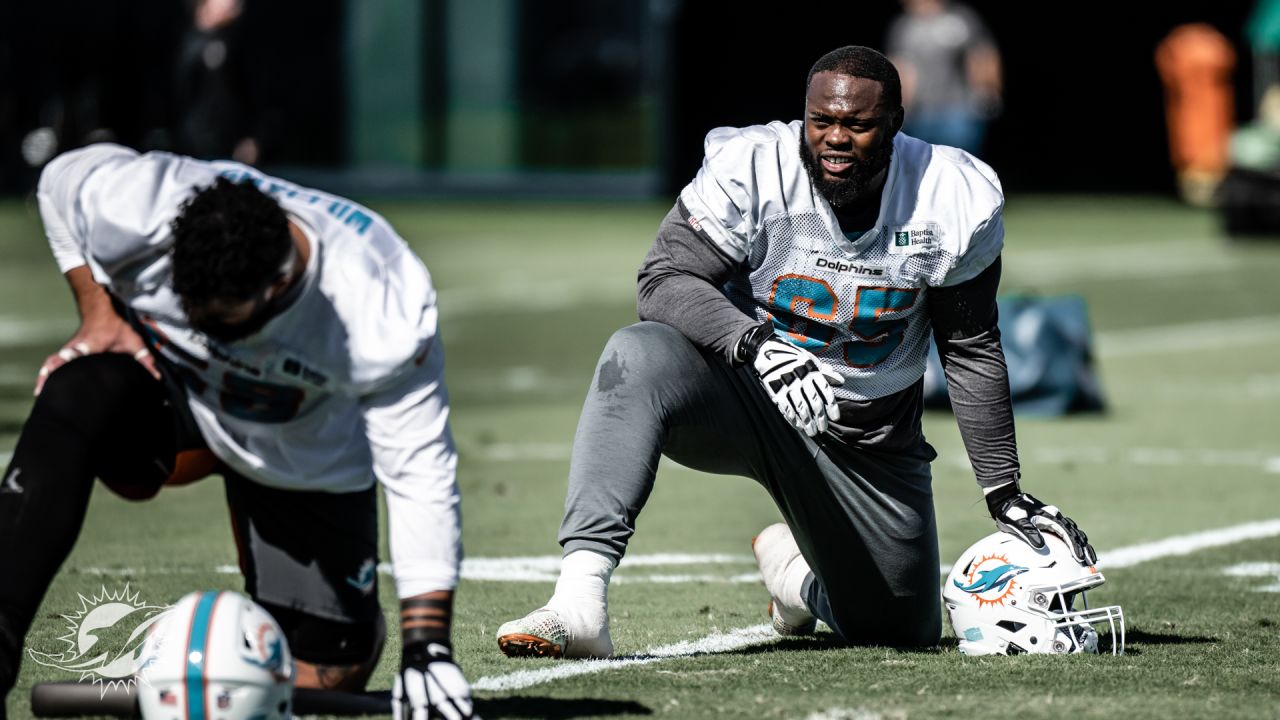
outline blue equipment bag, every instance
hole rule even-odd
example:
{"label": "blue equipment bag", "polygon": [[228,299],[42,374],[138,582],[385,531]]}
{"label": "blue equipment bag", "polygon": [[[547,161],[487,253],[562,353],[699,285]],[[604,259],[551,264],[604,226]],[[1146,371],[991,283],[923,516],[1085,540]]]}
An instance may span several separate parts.
{"label": "blue equipment bag", "polygon": [[[1016,414],[1052,416],[1076,412],[1097,412],[1106,409],[1102,391],[1093,364],[1090,329],[1084,299],[1078,296],[1036,297],[1009,296],[998,298],[999,324],[1008,370],[1013,406]],[[937,349],[931,342],[924,384],[924,407],[931,409],[950,409],[948,391]]]}

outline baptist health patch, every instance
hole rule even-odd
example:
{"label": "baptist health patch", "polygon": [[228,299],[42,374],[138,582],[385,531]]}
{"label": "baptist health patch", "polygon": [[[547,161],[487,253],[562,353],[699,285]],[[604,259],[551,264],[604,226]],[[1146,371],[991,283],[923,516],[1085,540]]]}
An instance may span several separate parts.
{"label": "baptist health patch", "polygon": [[911,254],[934,249],[941,245],[942,233],[939,223],[931,222],[927,222],[901,226],[893,229],[888,249],[891,254]]}

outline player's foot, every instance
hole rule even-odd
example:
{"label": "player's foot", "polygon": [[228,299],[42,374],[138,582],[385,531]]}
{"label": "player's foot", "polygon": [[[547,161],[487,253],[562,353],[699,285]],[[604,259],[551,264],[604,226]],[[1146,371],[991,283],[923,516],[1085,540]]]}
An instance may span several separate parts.
{"label": "player's foot", "polygon": [[816,619],[805,604],[801,596],[802,585],[809,569],[788,526],[781,522],[767,527],[753,539],[752,548],[765,585],[771,596],[768,611],[774,629],[781,636],[811,635],[816,630]]}
{"label": "player's foot", "polygon": [[497,639],[500,650],[508,657],[605,658],[613,656],[613,648],[608,628],[607,614],[599,614],[600,618],[594,621],[579,618],[566,620],[571,613],[564,613],[545,607],[534,611],[522,618],[505,623],[498,630]]}

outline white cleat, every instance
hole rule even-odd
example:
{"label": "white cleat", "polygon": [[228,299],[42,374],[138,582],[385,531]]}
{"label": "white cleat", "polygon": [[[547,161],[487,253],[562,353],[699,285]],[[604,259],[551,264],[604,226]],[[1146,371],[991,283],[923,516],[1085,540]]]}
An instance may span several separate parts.
{"label": "white cleat", "polygon": [[601,621],[572,623],[566,621],[559,612],[545,607],[534,611],[522,618],[505,623],[498,630],[497,639],[500,650],[508,657],[607,658],[613,656],[613,647],[608,628],[607,614],[601,613]]}
{"label": "white cleat", "polygon": [[768,611],[774,629],[780,636],[796,636],[814,634],[816,627],[816,619],[800,598],[800,588],[810,570],[800,551],[788,526],[782,522],[765,527],[752,541],[752,548],[765,585],[771,596]]}

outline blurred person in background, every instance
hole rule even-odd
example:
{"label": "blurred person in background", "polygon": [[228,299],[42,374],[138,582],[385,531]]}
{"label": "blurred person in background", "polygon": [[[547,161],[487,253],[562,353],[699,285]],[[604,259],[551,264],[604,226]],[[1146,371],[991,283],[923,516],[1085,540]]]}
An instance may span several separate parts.
{"label": "blurred person in background", "polygon": [[956,147],[980,156],[988,121],[999,113],[1002,105],[1002,66],[1000,54],[990,33],[977,14],[967,6],[945,0],[903,0],[904,12],[890,24],[886,52],[901,74],[903,102],[906,114],[903,132],[931,143]]}
{"label": "blurred person in background", "polygon": [[258,164],[261,153],[256,125],[257,116],[243,40],[243,21],[244,3],[240,0],[196,0],[192,9],[191,23],[182,39],[175,68],[176,137],[178,151],[202,159],[230,158],[248,164]]}
{"label": "blurred person in background", "polygon": [[1165,104],[1171,162],[1176,172],[1179,192],[1188,203],[1200,206],[1210,205],[1228,167],[1228,146],[1235,123],[1233,73],[1236,62],[1236,54],[1229,40],[1207,23],[1193,23],[1176,27],[1157,47],[1155,60],[1165,91]]}
{"label": "blurred person in background", "polygon": [[0,38],[11,64],[7,77],[0,78],[6,102],[0,102],[16,133],[18,160],[24,168],[18,189],[25,190],[33,184],[39,169],[59,152],[97,142],[109,141],[144,147],[167,147],[171,85],[170,72],[180,8],[170,0],[97,0],[88,4],[66,0],[49,0],[41,3],[9,3],[6,7],[7,38]]}

